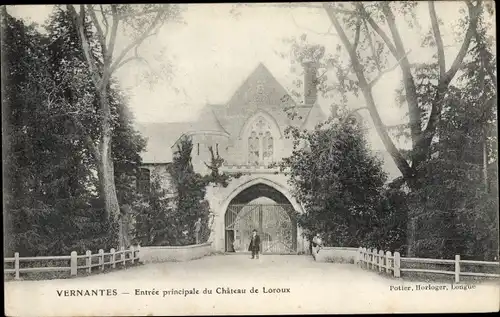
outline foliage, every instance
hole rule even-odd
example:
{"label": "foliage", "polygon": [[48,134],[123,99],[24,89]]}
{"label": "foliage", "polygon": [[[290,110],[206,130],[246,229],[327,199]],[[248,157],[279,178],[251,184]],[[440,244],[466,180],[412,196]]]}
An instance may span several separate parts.
{"label": "foliage", "polygon": [[[494,10],[490,3],[479,1],[465,1],[459,4],[460,13],[453,30],[456,34],[453,45],[459,50],[451,60],[444,54],[446,37],[433,0],[425,4],[430,20],[427,30],[415,19],[417,10],[424,3],[410,2],[326,3],[319,6],[326,12],[336,34],[327,33],[323,40],[336,39],[335,50],[326,50],[324,43],[312,43],[303,35],[290,41],[293,64],[308,59],[316,62],[319,68],[318,88],[325,98],[332,100],[333,109],[361,96],[373,122],[376,131],[398,168],[411,194],[407,197],[410,207],[409,242],[410,252],[416,252],[422,256],[443,255],[450,256],[459,251],[470,256],[488,257],[485,247],[479,247],[477,243],[492,246],[490,253],[498,254],[498,237],[487,223],[496,218],[491,198],[492,180],[498,175],[492,166],[497,165],[496,116],[496,74],[496,60],[493,50],[495,39],[488,35]],[[401,69],[402,79],[396,100],[408,110],[408,121],[395,129],[386,128],[380,110],[381,106],[374,98],[374,91],[387,73],[397,68]],[[424,63],[416,62],[417,55],[411,52],[403,34],[412,34],[423,41],[419,50],[425,50],[435,54]],[[411,144],[411,149],[398,149],[393,138],[403,138]],[[479,179],[470,182],[470,174],[476,174]],[[483,148],[486,148],[486,156],[482,158]],[[476,202],[473,208],[470,202]]]}
{"label": "foliage", "polygon": [[[61,10],[56,10],[47,27],[47,34],[41,34],[33,26],[25,26],[21,21],[11,18],[4,9],[2,24],[5,35],[2,39],[3,69],[2,102],[4,106],[5,184],[4,190],[5,198],[7,240],[6,249],[9,254],[16,251],[24,255],[49,255],[66,254],[74,250],[81,252],[103,248],[107,249],[117,246],[109,232],[117,232],[116,225],[103,219],[103,205],[97,194],[96,163],[90,147],[93,135],[83,133],[82,124],[94,131],[98,117],[89,105],[94,104],[95,92],[88,79],[88,71],[83,62],[81,50],[75,44],[76,35],[66,13]],[[118,179],[138,163],[138,153],[143,146],[125,115],[126,105],[118,90],[112,88],[110,95],[115,113],[114,132],[121,137],[114,145],[117,167],[115,171]],[[123,197],[131,197],[131,188],[125,185],[127,181],[123,180],[124,186],[117,189]],[[120,162],[128,162],[127,166],[121,167]]]}
{"label": "foliage", "polygon": [[173,200],[165,190],[161,186],[160,180],[157,176],[152,179],[150,192],[145,197],[141,204],[138,204],[135,210],[136,214],[135,218],[136,222],[134,235],[135,239],[140,245],[149,246],[169,245],[172,241],[176,241],[176,231],[175,227],[176,223],[174,217],[175,213],[174,209]]}
{"label": "foliage", "polygon": [[208,203],[205,199],[206,183],[203,177],[199,174],[195,173],[191,161],[191,154],[193,145],[191,139],[187,138],[183,138],[179,144],[177,150],[174,154],[173,162],[170,166],[171,184],[174,191],[172,202],[173,207],[169,210],[169,214],[167,218],[171,230],[163,242],[169,245],[187,245],[195,243],[194,228],[194,223],[201,217],[201,241],[204,242],[208,239],[210,233],[208,228],[209,216],[209,208]]}
{"label": "foliage", "polygon": [[211,155],[211,159],[209,164],[205,163],[205,166],[210,169],[210,173],[205,176],[204,175],[204,179],[206,186],[212,184],[217,186],[218,185],[225,187],[227,187],[229,182],[232,178],[240,178],[244,173],[238,173],[231,175],[221,172],[220,171],[220,167],[224,164],[224,160],[218,153],[214,155],[213,147],[209,145],[208,149]]}
{"label": "foliage", "polygon": [[293,190],[293,195],[304,205],[305,213],[297,215],[299,224],[309,237],[319,232],[327,245],[337,246],[381,245],[388,246],[400,245],[405,236],[399,229],[403,223],[404,204],[401,200],[401,193],[394,189],[384,190],[386,176],[379,159],[371,154],[360,122],[347,120],[346,113],[339,110],[339,116],[312,131],[304,131],[294,128],[289,128],[289,133],[293,136],[295,147],[291,155],[282,161],[281,168],[289,177],[289,182]]}

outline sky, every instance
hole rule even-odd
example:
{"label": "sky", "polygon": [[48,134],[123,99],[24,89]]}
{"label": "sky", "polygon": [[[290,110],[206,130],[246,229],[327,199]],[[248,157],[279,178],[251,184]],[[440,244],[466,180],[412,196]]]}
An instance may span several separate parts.
{"label": "sky", "polygon": [[[231,14],[233,4],[188,4],[183,15],[184,24],[170,23],[163,26],[159,34],[148,39],[141,48],[140,52],[149,62],[149,66],[139,63],[130,63],[115,73],[122,86],[131,94],[130,105],[137,122],[157,122],[188,121],[196,119],[198,111],[207,103],[222,104],[229,100],[233,93],[259,63],[263,63],[286,89],[290,90],[295,75],[290,72],[291,61],[280,57],[276,52],[288,52],[290,47],[282,40],[306,33],[310,42],[321,43],[332,51],[339,40],[336,36],[318,35],[329,30],[331,24],[324,10],[308,8],[290,8],[256,5],[248,5],[237,9],[238,14]],[[397,68],[383,76],[374,89],[374,96],[385,124],[391,125],[406,122],[406,109],[397,106],[395,90],[400,87],[401,71]],[[462,4],[456,1],[436,3],[437,14],[442,21],[441,30],[445,37],[447,68],[451,65],[459,46],[453,44],[453,26],[457,21]],[[411,61],[424,62],[429,60],[434,52],[421,48],[421,38],[414,32],[401,25],[400,30],[406,48],[412,51],[408,56]],[[43,23],[52,10],[52,6],[8,6],[9,13],[31,22]],[[420,2],[417,8],[417,17],[423,31],[428,30],[430,24],[427,2]],[[170,77],[161,79],[152,84],[141,76],[151,68],[156,71],[170,69]],[[349,100],[352,107],[363,106],[364,100]],[[384,145],[374,138],[375,148],[381,149]],[[123,37],[123,43],[118,43],[118,49],[126,45],[127,39]],[[328,103],[323,103],[323,110],[328,111]],[[400,23],[405,17],[398,16]],[[404,140],[399,145],[404,147]]]}
{"label": "sky", "polygon": [[[183,15],[184,24],[166,24],[158,35],[149,39],[141,48],[141,55],[148,59],[150,66],[140,63],[131,63],[122,68],[116,74],[122,85],[131,95],[131,106],[138,122],[183,121],[192,119],[205,103],[224,103],[251,72],[260,62],[264,63],[276,77],[286,88],[290,89],[294,75],[290,73],[290,61],[279,57],[276,52],[285,52],[289,49],[282,39],[300,36],[303,32],[308,34],[308,38],[333,49],[338,40],[335,36],[318,35],[314,32],[325,32],[332,25],[322,9],[246,6],[238,9],[239,15],[231,14],[232,4],[189,4]],[[376,99],[381,100],[384,105],[381,111],[388,124],[395,124],[404,117],[404,110],[398,111],[394,101],[394,88],[399,85],[400,74],[398,69],[385,75],[375,90]],[[28,21],[43,23],[54,7],[46,5],[10,6],[9,12]],[[437,3],[438,14],[444,21],[443,32],[456,18],[459,6],[452,2]],[[430,53],[419,48],[420,42],[413,32],[406,34],[402,28],[405,45],[413,51],[409,57],[421,60]],[[165,69],[172,65],[170,77],[158,80],[153,86],[142,77],[151,67],[155,70]],[[418,9],[418,20],[423,26],[428,25],[427,5],[423,2]]]}

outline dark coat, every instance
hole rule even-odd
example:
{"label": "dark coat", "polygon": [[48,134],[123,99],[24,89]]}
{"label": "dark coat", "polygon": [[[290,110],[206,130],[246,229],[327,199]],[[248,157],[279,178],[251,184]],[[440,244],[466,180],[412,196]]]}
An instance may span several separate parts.
{"label": "dark coat", "polygon": [[250,243],[248,249],[248,251],[260,251],[260,235],[259,237],[258,233],[252,241],[253,236],[250,237]]}

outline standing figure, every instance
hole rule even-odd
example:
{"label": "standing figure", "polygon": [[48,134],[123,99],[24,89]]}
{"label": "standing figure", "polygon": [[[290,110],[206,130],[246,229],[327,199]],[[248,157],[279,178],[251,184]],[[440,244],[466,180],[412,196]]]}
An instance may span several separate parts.
{"label": "standing figure", "polygon": [[322,240],[319,233],[318,232],[314,238],[313,237],[312,244],[314,255],[318,254],[320,250],[323,245]]}
{"label": "standing figure", "polygon": [[251,240],[249,246],[248,251],[251,251],[252,253],[252,259],[256,258],[258,259],[259,258],[260,244],[260,237],[257,233],[257,231],[255,228],[252,232]]}
{"label": "standing figure", "polygon": [[199,219],[195,222],[195,234],[196,244],[198,244],[200,243],[200,239],[201,223],[201,218],[197,218]]}

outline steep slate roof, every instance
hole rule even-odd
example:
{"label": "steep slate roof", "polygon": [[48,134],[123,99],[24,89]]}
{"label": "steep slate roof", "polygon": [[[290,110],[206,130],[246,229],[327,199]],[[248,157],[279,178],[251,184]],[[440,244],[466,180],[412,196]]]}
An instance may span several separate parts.
{"label": "steep slate roof", "polygon": [[[197,121],[189,122],[155,123],[136,123],[137,128],[148,140],[146,152],[142,154],[144,163],[166,163],[172,161],[172,147],[183,133],[207,131],[228,133],[233,137],[237,137],[248,118],[255,113],[262,110],[274,117],[280,127],[289,125],[314,127],[317,122],[326,118],[319,105],[309,106],[298,105],[290,98],[288,93],[264,65],[260,63],[233,95],[226,105],[206,105],[201,111]],[[290,119],[284,109],[290,108],[297,114],[294,119]],[[258,91],[260,85],[263,91]]]}
{"label": "steep slate roof", "polygon": [[172,151],[171,147],[184,131],[193,129],[194,127],[192,122],[168,122],[166,123],[137,123],[136,126],[138,130],[147,140],[147,144],[146,151],[141,154],[143,163],[166,163],[172,161]]}
{"label": "steep slate roof", "polygon": [[147,143],[146,152],[142,153],[143,163],[164,163],[172,161],[172,147],[182,134],[186,133],[202,131],[207,132],[218,132],[227,133],[221,125],[212,109],[212,105],[203,108],[198,117],[198,120],[190,122],[175,122],[153,123],[136,123],[137,130],[147,139]]}

